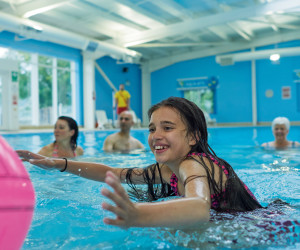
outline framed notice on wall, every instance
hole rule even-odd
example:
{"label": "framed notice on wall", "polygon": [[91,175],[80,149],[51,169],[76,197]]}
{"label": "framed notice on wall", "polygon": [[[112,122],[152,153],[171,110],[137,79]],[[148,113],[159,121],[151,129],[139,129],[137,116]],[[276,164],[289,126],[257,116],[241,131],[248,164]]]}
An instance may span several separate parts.
{"label": "framed notice on wall", "polygon": [[282,99],[291,99],[291,87],[289,86],[283,86],[282,89]]}

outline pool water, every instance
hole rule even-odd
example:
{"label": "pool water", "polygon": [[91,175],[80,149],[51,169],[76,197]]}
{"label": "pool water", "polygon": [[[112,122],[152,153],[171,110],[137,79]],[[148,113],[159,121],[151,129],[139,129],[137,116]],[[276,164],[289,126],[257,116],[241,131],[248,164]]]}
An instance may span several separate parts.
{"label": "pool water", "polygon": [[[47,171],[25,163],[35,189],[36,197],[36,205],[32,224],[22,249],[38,250],[43,249],[141,249],[240,249],[300,249],[300,149],[293,149],[281,151],[265,150],[259,147],[262,142],[274,140],[270,128],[265,127],[247,128],[209,128],[209,143],[219,157],[223,158],[231,164],[239,176],[248,186],[262,205],[266,205],[278,198],[290,204],[279,207],[272,207],[267,210],[259,210],[234,215],[224,214],[215,214],[212,210],[212,221],[199,230],[195,231],[172,230],[163,228],[132,228],[125,230],[105,225],[102,220],[110,213],[101,210],[101,203],[106,199],[100,195],[100,191],[104,184],[55,170]],[[147,148],[143,151],[135,151],[130,154],[113,154],[102,152],[104,138],[115,131],[108,131],[90,131],[80,132],[78,144],[84,148],[86,154],[76,160],[104,163],[113,167],[143,167],[155,162],[154,157],[147,144],[148,130],[132,130],[132,135],[140,140]],[[14,149],[26,149],[36,152],[44,145],[54,140],[52,133],[40,133],[38,134],[8,134],[2,135]],[[300,140],[300,127],[292,127],[288,139],[293,140]]]}

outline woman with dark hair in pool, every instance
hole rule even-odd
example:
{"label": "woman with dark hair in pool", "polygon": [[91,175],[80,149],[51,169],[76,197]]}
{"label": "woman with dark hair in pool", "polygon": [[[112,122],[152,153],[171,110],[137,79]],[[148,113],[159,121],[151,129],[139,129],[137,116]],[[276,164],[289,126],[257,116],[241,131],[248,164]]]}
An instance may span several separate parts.
{"label": "woman with dark hair in pool", "polygon": [[[194,103],[180,97],[171,97],[151,107],[148,113],[150,121],[148,143],[156,159],[157,163],[144,168],[116,168],[97,163],[70,161],[63,159],[46,158],[28,151],[18,150],[17,152],[22,159],[45,169],[56,168],[62,172],[66,171],[90,179],[107,183],[114,190],[102,189],[102,194],[115,204],[102,203],[102,208],[115,214],[117,218],[103,218],[106,224],[122,227],[161,227],[184,228],[196,228],[210,219],[210,209],[226,212],[237,212],[250,211],[262,207],[248,188],[239,178],[229,164],[224,160],[218,157],[208,144],[208,136],[206,122],[203,113]],[[170,196],[178,196],[178,198],[151,203],[152,202],[132,203],[121,182],[129,184],[142,200],[151,201]],[[145,194],[138,191],[134,185],[145,184],[149,187]]]}
{"label": "woman with dark hair in pool", "polygon": [[78,146],[77,147],[78,130],[78,126],[75,120],[70,117],[64,116],[60,116],[56,122],[54,127],[54,131],[55,141],[43,147],[38,153],[38,154],[49,157],[64,157],[71,158],[82,155],[84,153],[82,147]]}

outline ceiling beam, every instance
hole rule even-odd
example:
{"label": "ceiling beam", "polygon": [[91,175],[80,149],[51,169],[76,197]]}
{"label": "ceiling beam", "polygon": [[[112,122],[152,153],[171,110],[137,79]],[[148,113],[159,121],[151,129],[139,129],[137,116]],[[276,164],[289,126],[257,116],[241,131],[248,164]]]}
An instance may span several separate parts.
{"label": "ceiling beam", "polygon": [[152,0],[151,3],[155,5],[159,8],[176,17],[182,20],[187,20],[191,19],[192,13],[181,5],[172,0]]}
{"label": "ceiling beam", "polygon": [[174,36],[180,34],[183,30],[186,32],[196,30],[235,21],[237,20],[255,17],[260,16],[264,16],[269,13],[273,13],[279,11],[283,11],[287,9],[295,8],[300,6],[299,0],[287,0],[283,1],[277,0],[270,3],[238,9],[222,13],[196,18],[192,20],[188,20],[181,23],[177,24],[168,25],[164,27],[155,29],[138,32],[121,37],[119,40],[125,47],[140,44],[170,36]]}
{"label": "ceiling beam", "polygon": [[[227,43],[221,42],[199,42],[197,43],[153,43],[141,44],[130,47],[133,48],[145,48],[162,47],[189,47],[206,46],[210,46],[223,45]],[[229,45],[229,42],[228,43]]]}
{"label": "ceiling beam", "polygon": [[150,73],[157,70],[179,62],[200,58],[211,56],[214,56],[226,53],[239,51],[268,45],[289,41],[296,40],[300,39],[300,31],[291,31],[293,32],[278,33],[273,36],[269,36],[266,38],[257,38],[251,42],[230,43],[224,46],[217,47],[213,47],[205,49],[193,50],[190,52],[173,55],[159,59],[154,59],[149,61]]}
{"label": "ceiling beam", "polygon": [[276,25],[274,20],[272,16],[268,15],[267,17],[266,15],[266,18],[269,22],[272,29],[276,32],[280,31],[279,30],[279,29]]}
{"label": "ceiling beam", "polygon": [[[298,25],[287,24],[281,23],[274,23],[278,28],[282,28],[287,29],[296,30],[300,28],[300,26]],[[249,20],[245,20],[245,22],[260,23],[270,25],[274,24],[269,22],[271,21],[268,21],[264,19],[265,20],[251,19],[247,19]]]}
{"label": "ceiling beam", "polygon": [[211,8],[214,12],[221,12],[222,10],[222,5],[221,5],[215,0],[203,0],[204,4]]}
{"label": "ceiling beam", "polygon": [[219,28],[221,27],[212,26],[207,28],[208,30],[216,35],[223,40],[226,40],[224,41],[228,40],[228,36],[224,30],[225,29]]}
{"label": "ceiling beam", "polygon": [[16,13],[20,16],[25,17],[23,18],[28,18],[35,15],[40,14],[59,7],[59,6],[64,5],[73,0],[36,0],[34,1],[26,2],[23,4],[18,5],[16,8]]}
{"label": "ceiling beam", "polygon": [[[66,20],[66,16],[60,13],[49,12],[47,15],[48,18],[51,18],[56,20],[56,22],[60,22],[61,24],[60,28],[62,28],[66,30],[70,30],[74,27],[74,23],[76,23],[76,29],[84,31],[85,34],[89,32],[89,36],[93,37],[97,37],[97,33],[99,37],[100,36],[114,37],[117,36],[117,32],[111,29],[106,25],[101,24],[102,17],[97,17],[93,14],[86,16],[79,20],[78,18],[72,16],[68,16]],[[42,23],[46,23],[43,17],[35,19],[36,20]],[[52,26],[56,26],[53,23]]]}
{"label": "ceiling beam", "polygon": [[228,23],[227,25],[230,27],[243,38],[248,41],[252,40],[251,39],[251,37],[246,34],[237,24],[233,23]]}
{"label": "ceiling beam", "polygon": [[159,28],[164,26],[163,21],[159,21],[160,17],[155,16],[151,13],[146,11],[138,6],[133,4],[129,1],[125,0],[118,1],[114,0],[87,0],[87,1],[92,3],[95,5],[107,10],[109,13],[113,13],[118,15],[126,20],[130,20],[130,21],[138,24],[143,26],[147,28]]}

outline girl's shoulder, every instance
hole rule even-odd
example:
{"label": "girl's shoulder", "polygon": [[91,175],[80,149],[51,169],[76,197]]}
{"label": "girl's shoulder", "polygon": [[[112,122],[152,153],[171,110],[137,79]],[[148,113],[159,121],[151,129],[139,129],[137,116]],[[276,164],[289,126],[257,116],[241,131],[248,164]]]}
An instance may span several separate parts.
{"label": "girl's shoulder", "polygon": [[[208,167],[211,165],[211,161],[214,160],[213,158],[209,159],[210,157],[211,156],[204,153],[190,153],[192,154],[188,154],[185,159],[181,162],[179,168],[181,171],[184,170],[189,172],[192,171],[192,172],[196,171],[196,172],[201,170],[201,171],[203,170],[203,165],[204,167]],[[201,165],[202,167],[200,167]]]}
{"label": "girl's shoulder", "polygon": [[192,153],[188,155],[187,158],[192,158],[196,159],[200,157],[201,158],[202,158],[205,163],[209,163],[211,161],[209,160],[214,161],[212,162],[218,165],[220,164],[218,160],[213,155],[204,153]]}
{"label": "girl's shoulder", "polygon": [[[207,170],[211,171],[213,170],[211,169],[216,167],[223,170],[226,175],[228,174],[228,171],[226,167],[221,162],[220,163],[218,158],[210,154],[202,153],[192,153],[187,156],[187,161],[185,165],[187,166],[190,165],[197,167],[197,165],[203,167],[200,169],[205,170],[205,168],[207,172]],[[195,164],[190,163],[194,160]]]}

